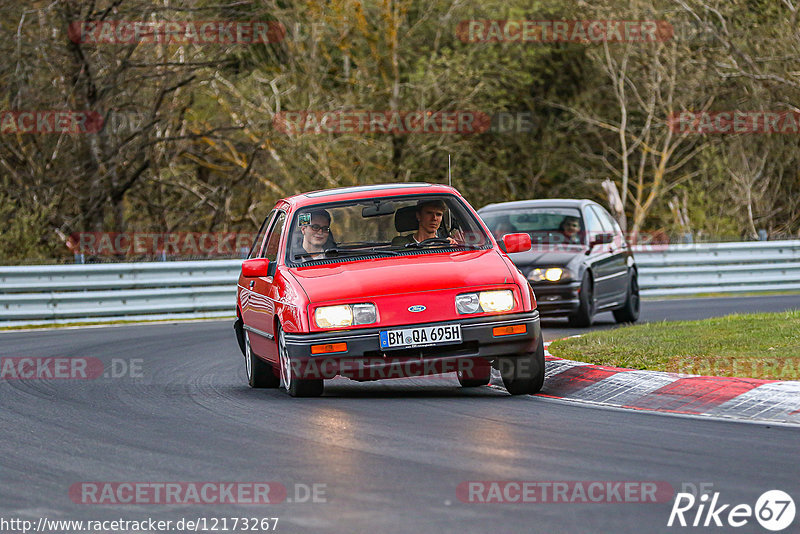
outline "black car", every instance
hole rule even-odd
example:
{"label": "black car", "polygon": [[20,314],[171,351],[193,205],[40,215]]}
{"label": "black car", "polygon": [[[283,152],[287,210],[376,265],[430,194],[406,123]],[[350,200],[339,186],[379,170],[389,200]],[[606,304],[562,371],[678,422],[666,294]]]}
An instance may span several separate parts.
{"label": "black car", "polygon": [[532,249],[527,252],[509,254],[511,259],[527,278],[534,289],[540,314],[544,316],[567,316],[572,326],[590,326],[595,314],[602,311],[612,311],[617,322],[634,322],[638,319],[640,303],[636,264],[632,253],[618,224],[602,206],[590,200],[560,199],[545,199],[490,204],[477,211],[498,240],[505,234],[526,233],[531,237]]}

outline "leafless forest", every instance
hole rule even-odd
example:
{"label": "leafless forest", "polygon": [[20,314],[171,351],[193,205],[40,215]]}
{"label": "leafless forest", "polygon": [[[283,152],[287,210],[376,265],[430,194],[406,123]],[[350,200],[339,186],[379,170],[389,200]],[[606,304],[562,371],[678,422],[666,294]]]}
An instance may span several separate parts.
{"label": "leafless forest", "polygon": [[[452,182],[477,209],[490,202],[549,197],[588,197],[615,210],[608,196],[619,193],[616,215],[631,234],[659,232],[671,237],[691,234],[694,239],[755,239],[761,229],[774,239],[800,235],[800,134],[791,124],[741,133],[677,128],[671,119],[685,112],[765,114],[782,121],[800,111],[800,24],[797,0],[690,0],[640,1],[484,0],[280,2],[269,0],[86,0],[0,1],[0,263],[69,261],[68,236],[77,232],[254,232],[277,198],[313,189],[399,181],[447,182],[448,155],[452,156]],[[334,113],[350,110],[387,113],[434,113],[462,110],[489,117],[491,125],[480,132],[321,130],[286,131],[278,119],[291,112]],[[469,21],[653,21],[670,30],[654,40],[518,39],[506,32],[497,39],[471,39],[462,32]],[[123,32],[101,33],[125,22],[179,22],[174,28],[207,21],[269,24],[269,38],[232,42],[229,34],[193,39],[132,38]],[[98,118],[69,132],[48,121],[61,110]]]}

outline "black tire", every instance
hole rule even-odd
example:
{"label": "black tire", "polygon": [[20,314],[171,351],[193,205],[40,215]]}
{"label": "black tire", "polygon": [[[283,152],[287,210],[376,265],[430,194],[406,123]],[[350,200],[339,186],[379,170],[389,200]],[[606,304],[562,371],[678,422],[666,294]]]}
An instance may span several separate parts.
{"label": "black tire", "polygon": [[276,388],[280,386],[280,379],[278,375],[271,364],[256,356],[252,350],[249,338],[249,333],[244,331],[243,335],[245,347],[245,360],[248,383],[251,388]]}
{"label": "black tire", "polygon": [[280,365],[280,382],[291,397],[317,397],[323,394],[324,387],[324,382],[323,378],[311,379],[298,378],[286,347],[285,336],[281,326],[279,324],[276,335]]}
{"label": "black tire", "polygon": [[640,297],[637,276],[635,272],[631,272],[629,286],[625,304],[620,308],[612,311],[617,323],[633,323],[637,321],[639,317],[640,307]]}
{"label": "black tire", "polygon": [[236,335],[237,342],[243,355],[246,356],[246,351],[244,334],[243,325],[243,321],[241,317],[237,317],[237,319],[234,323],[233,327]]}
{"label": "black tire", "polygon": [[596,307],[593,294],[593,286],[590,274],[585,273],[581,285],[579,297],[580,304],[578,310],[573,314],[568,317],[569,325],[573,327],[588,327],[593,323]]}
{"label": "black tire", "polygon": [[512,395],[533,394],[539,392],[543,386],[545,373],[545,362],[543,342],[542,336],[540,334],[537,348],[534,352],[512,358],[500,358],[498,364],[505,388]]}
{"label": "black tire", "polygon": [[466,388],[484,386],[490,383],[491,377],[491,364],[487,361],[485,364],[481,363],[476,363],[468,369],[460,370],[457,371],[457,377],[461,386]]}

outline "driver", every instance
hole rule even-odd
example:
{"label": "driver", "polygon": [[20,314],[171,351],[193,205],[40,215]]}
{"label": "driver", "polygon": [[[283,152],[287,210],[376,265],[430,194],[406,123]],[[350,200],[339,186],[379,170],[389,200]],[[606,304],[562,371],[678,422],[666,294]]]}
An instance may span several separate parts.
{"label": "driver", "polygon": [[581,244],[581,239],[579,232],[581,227],[579,218],[574,216],[565,216],[560,225],[558,230],[563,234],[567,244]]}
{"label": "driver", "polygon": [[[408,235],[395,237],[390,244],[393,246],[401,246],[413,243],[418,243],[430,239],[438,237],[437,232],[441,224],[446,208],[444,200],[425,200],[418,203],[416,209],[416,217],[418,221],[418,228],[416,232]],[[452,244],[456,244],[456,240],[451,237],[445,238]]]}

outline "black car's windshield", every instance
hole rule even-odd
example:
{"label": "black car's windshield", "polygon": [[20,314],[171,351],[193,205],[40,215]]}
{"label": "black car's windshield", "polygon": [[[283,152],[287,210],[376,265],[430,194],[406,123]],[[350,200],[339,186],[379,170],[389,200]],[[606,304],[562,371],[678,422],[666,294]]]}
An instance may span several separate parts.
{"label": "black car's windshield", "polygon": [[489,247],[492,243],[471,211],[458,197],[451,195],[406,195],[324,204],[303,208],[295,213],[288,236],[287,264],[299,264],[329,260],[345,260],[368,256],[393,256],[437,253],[449,250],[459,250]]}
{"label": "black car's windshield", "polygon": [[580,212],[577,208],[557,207],[534,207],[481,213],[481,217],[498,240],[505,234],[516,233],[526,233],[530,235],[533,247],[538,248],[545,246],[584,246],[585,226]]}

